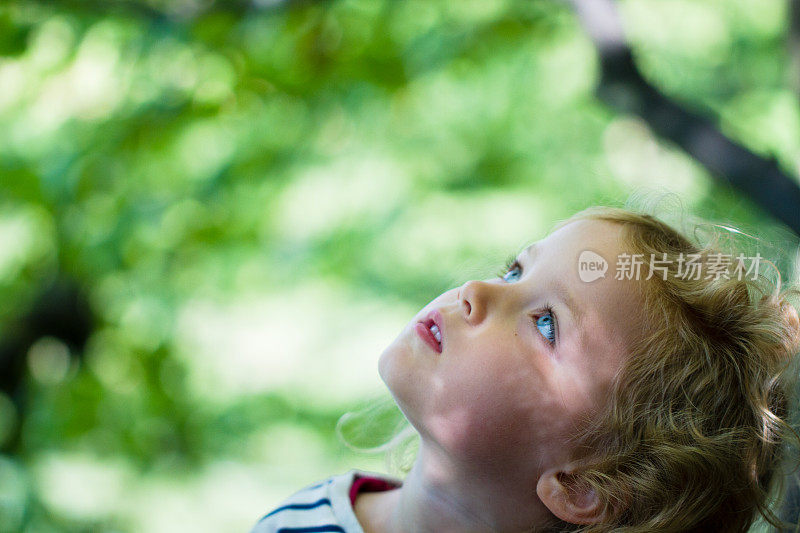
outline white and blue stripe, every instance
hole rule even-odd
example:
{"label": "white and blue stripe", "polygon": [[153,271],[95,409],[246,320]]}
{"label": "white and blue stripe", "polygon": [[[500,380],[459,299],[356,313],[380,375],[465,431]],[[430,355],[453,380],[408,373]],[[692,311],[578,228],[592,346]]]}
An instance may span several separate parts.
{"label": "white and blue stripe", "polygon": [[349,496],[350,488],[356,475],[375,477],[398,483],[398,481],[377,473],[352,470],[344,474],[333,476],[322,482],[302,489],[279,504],[279,506],[261,518],[250,533],[364,533],[354,513]]}

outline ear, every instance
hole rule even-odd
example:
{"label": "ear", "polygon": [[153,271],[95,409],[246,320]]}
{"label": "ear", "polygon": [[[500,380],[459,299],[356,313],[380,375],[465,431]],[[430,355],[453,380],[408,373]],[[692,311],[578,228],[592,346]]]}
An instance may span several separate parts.
{"label": "ear", "polygon": [[602,521],[605,517],[601,503],[594,490],[588,485],[581,482],[577,475],[558,469],[551,469],[542,474],[537,483],[537,494],[546,507],[558,518],[569,523],[586,525]]}

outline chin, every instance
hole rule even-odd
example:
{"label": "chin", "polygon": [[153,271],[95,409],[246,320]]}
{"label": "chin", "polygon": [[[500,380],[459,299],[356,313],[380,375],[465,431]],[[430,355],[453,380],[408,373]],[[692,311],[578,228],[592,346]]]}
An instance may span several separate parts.
{"label": "chin", "polygon": [[388,387],[389,385],[387,378],[390,372],[391,362],[390,360],[391,356],[387,355],[388,347],[381,354],[378,360],[378,371],[379,375],[382,380]]}
{"label": "chin", "polygon": [[378,371],[380,376],[401,410],[405,412],[404,406],[407,400],[414,396],[414,388],[417,384],[418,379],[409,373],[410,363],[406,360],[409,354],[398,342],[393,343],[382,352],[378,361]]}
{"label": "chin", "polygon": [[395,386],[398,385],[398,381],[402,380],[403,366],[401,359],[403,355],[402,350],[397,346],[395,341],[382,352],[378,360],[378,373],[382,380],[393,394]]}

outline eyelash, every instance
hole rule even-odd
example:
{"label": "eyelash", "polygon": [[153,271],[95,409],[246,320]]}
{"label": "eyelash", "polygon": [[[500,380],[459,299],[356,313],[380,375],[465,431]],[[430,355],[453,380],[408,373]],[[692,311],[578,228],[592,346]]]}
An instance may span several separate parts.
{"label": "eyelash", "polygon": [[[552,341],[540,333],[547,343],[554,347],[558,339],[558,320],[552,306],[548,303],[543,304],[543,312],[540,314],[533,315],[534,323],[541,316],[545,314],[550,314],[553,319],[553,341]],[[513,269],[518,268],[521,276],[523,268],[515,256],[511,256],[506,262],[504,269],[498,273],[497,277],[504,280],[505,276]]]}
{"label": "eyelash", "polygon": [[521,266],[517,260],[516,257],[512,255],[506,260],[505,265],[502,270],[497,273],[497,277],[502,278],[514,267],[519,267],[521,271]]}

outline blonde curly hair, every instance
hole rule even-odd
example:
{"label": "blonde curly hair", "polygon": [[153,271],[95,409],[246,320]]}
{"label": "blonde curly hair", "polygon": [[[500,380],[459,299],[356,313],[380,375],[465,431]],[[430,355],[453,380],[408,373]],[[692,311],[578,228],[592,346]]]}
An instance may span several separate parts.
{"label": "blonde curly hair", "polygon": [[642,335],[630,349],[629,357],[616,377],[607,406],[592,420],[586,420],[576,440],[585,460],[578,474],[580,482],[593,489],[606,509],[605,522],[579,527],[564,523],[549,529],[591,532],[746,531],[759,516],[777,527],[781,523],[770,507],[770,495],[780,488],[782,476],[778,474],[789,442],[800,442],[788,421],[795,385],[797,353],[800,346],[800,322],[790,299],[800,294],[797,288],[785,289],[762,274],[745,276],[731,270],[717,277],[679,275],[678,269],[692,253],[703,267],[720,258],[716,243],[696,244],[656,217],[619,208],[593,207],[575,214],[558,226],[580,219],[598,219],[622,225],[625,244],[646,260],[652,256],[668,265],[666,276],[658,274],[638,284],[644,302]]}

